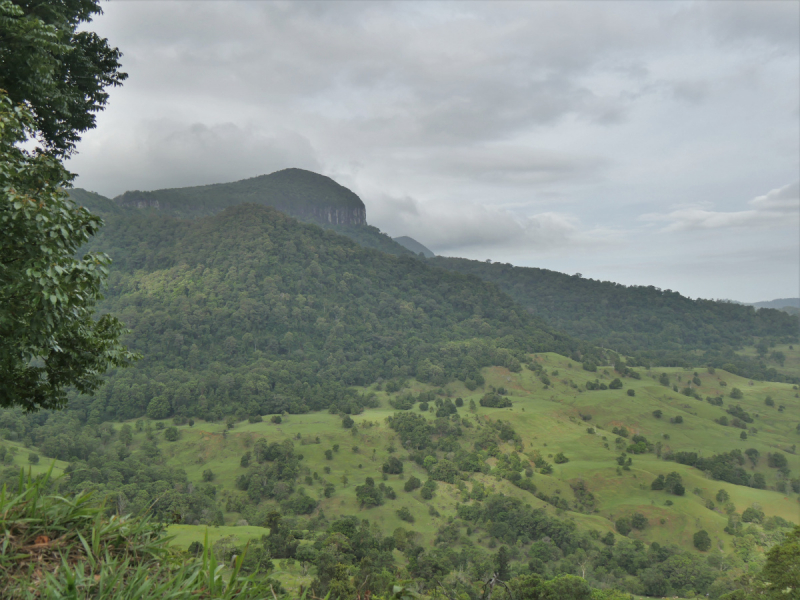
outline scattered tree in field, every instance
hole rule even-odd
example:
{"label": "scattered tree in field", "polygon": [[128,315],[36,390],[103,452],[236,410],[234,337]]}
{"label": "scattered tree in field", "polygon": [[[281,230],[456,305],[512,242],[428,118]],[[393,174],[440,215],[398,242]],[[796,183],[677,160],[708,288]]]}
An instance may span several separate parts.
{"label": "scattered tree in field", "polygon": [[699,550],[705,552],[711,548],[711,538],[706,530],[700,530],[693,535],[693,542],[695,547]]}

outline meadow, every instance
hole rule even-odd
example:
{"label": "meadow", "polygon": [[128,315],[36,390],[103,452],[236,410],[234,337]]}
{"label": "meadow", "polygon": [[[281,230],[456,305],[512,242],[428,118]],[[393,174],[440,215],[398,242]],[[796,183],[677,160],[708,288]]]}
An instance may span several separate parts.
{"label": "meadow", "polygon": [[[768,452],[784,451],[792,474],[800,473],[800,458],[795,452],[800,436],[800,405],[794,385],[749,381],[718,369],[715,373],[674,368],[640,369],[641,379],[623,378],[623,389],[585,391],[586,381],[609,382],[618,375],[609,366],[592,373],[562,356],[548,353],[532,357],[547,370],[551,385],[543,384],[538,374],[528,369],[516,374],[499,367],[484,369],[485,387],[506,388],[512,408],[487,408],[477,405],[485,390],[468,391],[461,383],[450,384],[441,391],[447,396],[465,400],[460,412],[477,422],[507,420],[521,437],[526,457],[537,453],[550,463],[559,451],[570,461],[554,465],[552,474],[535,473],[532,480],[540,491],[572,501],[570,484],[581,480],[597,499],[593,513],[559,509],[491,474],[474,473],[470,481],[481,481],[488,490],[519,497],[532,506],[574,520],[582,530],[614,531],[614,520],[638,511],[648,517],[649,526],[628,536],[646,542],[677,543],[691,551],[694,532],[705,528],[721,550],[732,538],[723,532],[728,517],[720,507],[705,507],[723,488],[739,513],[752,505],[769,515],[800,523],[800,506],[796,493],[746,487],[717,481],[696,468],[662,460],[653,453],[633,455],[629,471],[619,468],[613,428],[621,427],[662,445],[662,451],[692,451],[704,457],[737,449],[756,448],[761,454],[756,464],[746,463],[747,470],[765,474],[768,489],[777,485],[778,473],[766,466]],[[416,531],[425,546],[433,545],[438,529],[454,517],[463,493],[454,485],[440,482],[434,499],[422,500],[419,491],[403,492],[403,481],[413,475],[425,482],[427,471],[412,461],[405,461],[402,475],[389,475],[384,482],[394,488],[398,497],[370,510],[360,507],[354,489],[368,477],[381,480],[383,462],[393,454],[402,458],[406,453],[385,420],[398,411],[388,406],[393,394],[371,387],[382,406],[353,416],[355,428],[343,429],[341,416],[322,412],[282,416],[281,424],[239,422],[231,429],[224,423],[199,422],[179,427],[179,441],[159,443],[169,465],[183,468],[191,481],[201,481],[204,470],[211,470],[222,502],[235,486],[235,478],[245,471],[239,459],[260,437],[270,441],[293,440],[308,472],[319,474],[305,492],[320,499],[318,510],[330,519],[351,514],[378,523],[386,534],[401,526]],[[259,536],[268,530],[241,524],[239,513],[227,512],[224,527],[210,528],[213,539],[234,534],[241,543]],[[741,440],[741,429],[714,422],[734,403],[753,415],[756,432]],[[687,493],[680,497],[649,489],[653,478],[674,471],[681,475]],[[693,387],[700,396],[724,397],[723,407],[679,393],[657,381],[663,372],[680,388],[697,375],[701,384]],[[206,526],[174,525],[169,528],[180,546],[202,540]],[[331,498],[324,497],[321,478],[333,483],[337,489]],[[413,526],[401,520],[395,512],[405,506],[414,518]],[[431,386],[413,383],[399,393],[430,391]],[[734,387],[743,391],[740,401],[729,398]],[[476,535],[473,544],[490,543],[489,538]],[[766,396],[773,397],[774,407],[765,405]],[[324,457],[328,449],[334,449],[331,461]],[[477,406],[473,412],[468,409],[471,399]],[[663,413],[660,419],[652,414],[659,409]],[[680,415],[682,423],[670,422]],[[502,451],[513,452],[509,444]]]}

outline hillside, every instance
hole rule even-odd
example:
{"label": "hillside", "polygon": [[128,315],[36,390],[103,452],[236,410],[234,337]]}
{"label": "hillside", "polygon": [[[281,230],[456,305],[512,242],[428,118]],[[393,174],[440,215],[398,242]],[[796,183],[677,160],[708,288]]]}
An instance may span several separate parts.
{"label": "hillside", "polygon": [[234,182],[202,186],[166,189],[151,191],[129,191],[113,199],[117,204],[125,208],[153,209],[167,215],[189,218],[213,215],[229,207],[244,203],[252,203],[272,207],[291,215],[324,223],[347,225],[366,225],[366,210],[364,204],[356,194],[327,177],[301,169],[286,169],[274,173]]}
{"label": "hillside", "polygon": [[757,338],[764,338],[770,343],[797,343],[800,319],[777,310],[759,309],[734,303],[687,298],[674,291],[642,286],[628,286],[606,281],[599,281],[537,268],[517,267],[502,263],[491,263],[455,258],[436,257],[429,261],[432,265],[475,276],[495,284],[528,310],[555,328],[585,340],[636,358],[642,364],[728,366],[744,376],[779,380],[778,364],[747,359],[734,353]]}
{"label": "hillside", "polygon": [[393,240],[416,254],[421,254],[426,258],[431,258],[435,256],[434,253],[422,244],[410,237],[406,236],[393,238]]}
{"label": "hillside", "polygon": [[[800,462],[796,450],[800,412],[795,385],[751,382],[725,372],[599,368],[591,373],[561,354],[529,354],[518,373],[499,366],[481,369],[484,385],[473,391],[457,380],[439,388],[414,381],[402,390],[380,384],[359,388],[358,394],[372,398],[371,407],[354,416],[322,412],[229,422],[145,420],[82,426],[77,411],[31,415],[9,410],[0,424],[5,437],[23,439],[46,457],[71,458],[60,492],[93,489],[111,492],[126,512],[150,506],[156,518],[181,522],[170,528],[183,548],[204,540],[206,523],[216,552],[228,557],[250,541],[252,551],[264,547],[273,558],[264,569],[291,590],[310,585],[323,595],[331,584],[323,555],[335,531],[353,541],[352,549],[340,548],[340,557],[380,592],[380,569],[397,570],[429,591],[436,586],[430,570],[458,586],[479,581],[502,545],[508,550],[512,575],[535,573],[547,578],[575,573],[597,588],[615,587],[637,594],[716,598],[735,587],[738,576],[763,564],[761,551],[780,541],[792,522],[799,522]],[[398,550],[379,559],[380,568],[348,553],[371,547],[375,539]],[[706,531],[711,547],[695,549],[695,533]],[[654,489],[660,475],[681,487]],[[735,426],[734,414],[751,421]]]}
{"label": "hillside", "polygon": [[334,407],[346,412],[358,412],[363,404],[346,386],[365,385],[378,380],[414,378],[440,385],[456,378],[478,386],[482,367],[500,364],[516,370],[526,351],[553,351],[598,354],[591,346],[557,333],[524,311],[493,286],[475,278],[437,269],[415,258],[398,257],[363,248],[344,237],[310,224],[304,224],[271,208],[244,203],[210,217],[186,221],[145,210],[110,219],[86,250],[103,249],[114,259],[103,309],[116,314],[131,330],[126,343],[145,357],[132,368],[114,373],[96,399],[77,399],[72,403],[103,419],[182,415],[220,418],[231,413],[243,415],[316,410]]}

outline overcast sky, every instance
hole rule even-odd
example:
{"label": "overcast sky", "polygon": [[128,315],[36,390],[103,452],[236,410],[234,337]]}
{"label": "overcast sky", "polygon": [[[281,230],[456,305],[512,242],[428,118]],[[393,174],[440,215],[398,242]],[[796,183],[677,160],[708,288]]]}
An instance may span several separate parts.
{"label": "overcast sky", "polygon": [[753,301],[798,296],[800,283],[800,3],[791,1],[635,2],[193,2],[110,2],[91,27],[121,49],[128,80],[111,94],[110,104],[68,165],[79,176],[77,185],[112,197],[132,188],[144,190],[232,181],[294,166],[326,174],[358,193],[366,204],[368,221],[392,236],[409,235],[439,254],[541,267],[629,284],[653,285],[692,296]]}

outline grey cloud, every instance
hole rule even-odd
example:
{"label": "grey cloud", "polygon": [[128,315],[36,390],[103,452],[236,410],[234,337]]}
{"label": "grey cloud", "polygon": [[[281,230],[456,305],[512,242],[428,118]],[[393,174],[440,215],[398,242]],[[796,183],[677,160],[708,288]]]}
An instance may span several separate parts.
{"label": "grey cloud", "polygon": [[451,255],[501,252],[514,254],[529,252],[545,253],[562,251],[567,248],[573,250],[617,244],[617,232],[609,230],[585,230],[576,218],[570,215],[556,212],[544,212],[521,217],[505,210],[469,202],[431,205],[406,197],[381,196],[369,199],[368,207],[372,215],[370,220],[383,223],[382,227],[392,236],[409,235],[440,254]]}
{"label": "grey cloud", "polygon": [[666,222],[667,224],[662,230],[666,232],[708,229],[775,226],[797,226],[797,219],[800,215],[800,199],[799,186],[797,182],[772,190],[766,194],[750,200],[748,204],[754,208],[748,210],[724,212],[695,207],[681,208],[666,214],[647,214],[640,217],[642,221],[655,222]]}
{"label": "grey cloud", "polygon": [[[788,236],[778,195],[745,204],[741,189],[753,196],[779,182],[794,181],[799,157],[797,129],[800,112],[797,2],[732,2],[237,2],[113,2],[92,27],[122,49],[130,80],[112,92],[109,110],[99,116],[99,128],[87,135],[70,167],[80,174],[79,184],[112,196],[128,189],[229,181],[295,165],[325,173],[358,192],[366,202],[370,221],[395,235],[411,235],[437,251],[500,260],[544,261],[570,272],[589,272],[588,262],[614,263],[621,252],[643,280],[656,284],[666,270],[642,259],[644,250],[666,256],[700,229],[706,242],[724,251],[740,243],[724,233],[731,227],[749,227],[754,243],[769,249]],[[775,287],[797,275],[770,263]],[[687,292],[710,289],[687,278]]]}
{"label": "grey cloud", "polygon": [[80,153],[67,167],[80,173],[76,186],[87,185],[103,190],[154,189],[168,187],[178,187],[232,181],[291,167],[299,167],[319,171],[320,166],[313,148],[307,139],[291,131],[282,131],[266,134],[253,127],[244,128],[232,123],[208,125],[201,123],[180,123],[165,121],[144,122],[136,132],[128,132],[129,136],[115,136],[104,139],[95,139],[96,148],[89,148],[87,154],[94,157],[103,152],[128,159],[109,163],[99,163],[91,157],[88,163]]}

